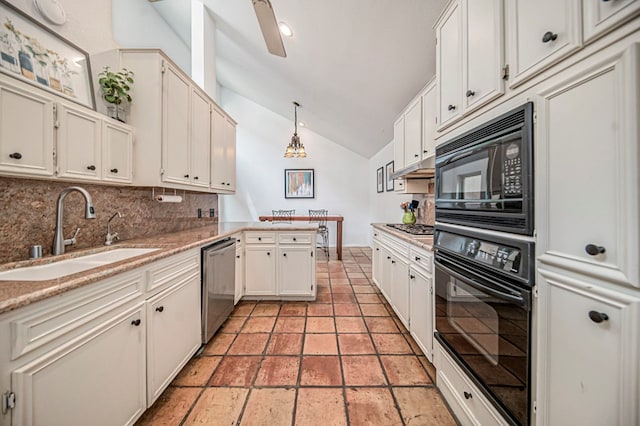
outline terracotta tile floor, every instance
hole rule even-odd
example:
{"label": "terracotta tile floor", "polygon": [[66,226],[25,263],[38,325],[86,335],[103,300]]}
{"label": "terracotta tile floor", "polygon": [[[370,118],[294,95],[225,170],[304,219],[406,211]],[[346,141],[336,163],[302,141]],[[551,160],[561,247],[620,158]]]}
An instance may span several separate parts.
{"label": "terracotta tile floor", "polygon": [[317,266],[318,301],[312,302],[265,302],[243,301],[237,305],[232,315],[199,355],[193,358],[156,402],[136,424],[145,425],[385,425],[456,425],[455,421],[434,384],[434,369],[371,281],[371,250],[367,248],[345,248],[342,261],[329,260],[319,251]]}

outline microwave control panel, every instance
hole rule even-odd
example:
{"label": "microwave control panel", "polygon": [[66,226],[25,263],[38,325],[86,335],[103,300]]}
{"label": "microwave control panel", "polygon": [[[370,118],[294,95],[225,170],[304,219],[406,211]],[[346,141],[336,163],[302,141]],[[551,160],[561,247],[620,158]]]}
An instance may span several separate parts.
{"label": "microwave control panel", "polygon": [[505,197],[521,197],[523,192],[522,163],[520,152],[520,146],[516,143],[511,143],[504,147],[503,181],[503,189]]}

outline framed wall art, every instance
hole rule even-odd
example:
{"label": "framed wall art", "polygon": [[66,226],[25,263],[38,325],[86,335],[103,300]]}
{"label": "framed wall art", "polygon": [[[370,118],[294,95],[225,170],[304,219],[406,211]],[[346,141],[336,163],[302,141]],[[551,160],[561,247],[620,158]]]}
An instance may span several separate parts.
{"label": "framed wall art", "polygon": [[377,192],[380,193],[384,192],[384,169],[385,168],[381,167],[377,169]]}
{"label": "framed wall art", "polygon": [[89,56],[86,52],[3,0],[0,0],[0,72],[19,80],[48,91],[77,103],[95,110],[95,102]]}
{"label": "framed wall art", "polygon": [[392,162],[387,163],[385,168],[386,174],[386,191],[394,191],[394,179],[391,178],[391,175],[394,171],[394,161],[390,161]]}
{"label": "framed wall art", "polygon": [[285,169],[285,183],[284,181],[285,198],[315,198],[314,189],[314,169]]}

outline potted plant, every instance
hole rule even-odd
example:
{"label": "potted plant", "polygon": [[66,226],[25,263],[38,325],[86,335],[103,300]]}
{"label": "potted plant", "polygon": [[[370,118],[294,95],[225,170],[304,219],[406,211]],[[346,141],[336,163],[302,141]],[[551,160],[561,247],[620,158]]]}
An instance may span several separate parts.
{"label": "potted plant", "polygon": [[108,107],[111,117],[123,122],[124,106],[132,101],[132,97],[128,93],[131,89],[134,73],[124,68],[120,71],[114,72],[106,65],[98,76],[98,80],[102,93],[102,97],[107,103],[113,105]]}

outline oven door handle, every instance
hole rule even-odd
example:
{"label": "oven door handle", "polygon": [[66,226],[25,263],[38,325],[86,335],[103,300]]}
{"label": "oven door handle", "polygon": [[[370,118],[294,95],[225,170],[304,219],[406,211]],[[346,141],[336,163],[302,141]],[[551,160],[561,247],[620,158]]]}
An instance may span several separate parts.
{"label": "oven door handle", "polygon": [[511,301],[524,308],[529,309],[528,298],[523,297],[522,295],[518,296],[501,291],[487,286],[446,266],[440,262],[436,262],[436,267],[439,267],[449,274],[463,281],[473,287],[477,289],[490,294],[501,299]]}

